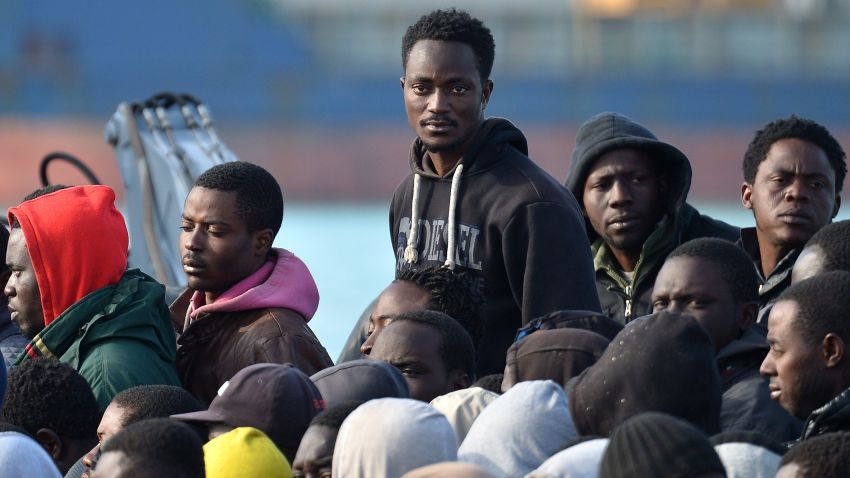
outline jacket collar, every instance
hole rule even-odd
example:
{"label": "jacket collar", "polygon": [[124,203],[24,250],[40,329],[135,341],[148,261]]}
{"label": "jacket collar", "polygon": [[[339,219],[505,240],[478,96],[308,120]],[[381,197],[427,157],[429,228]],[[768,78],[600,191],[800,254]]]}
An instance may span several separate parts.
{"label": "jacket collar", "polygon": [[762,273],[760,250],[755,226],[749,228],[742,228],[740,238],[738,244],[752,259],[759,277],[763,283],[760,289],[760,293],[768,291],[784,280],[790,273],[795,262],[802,249],[796,248],[791,250],[779,261],[771,274],[766,279]]}
{"label": "jacket collar", "polygon": [[641,255],[634,270],[633,278],[630,282],[622,273],[619,265],[607,245],[602,238],[597,238],[592,245],[592,251],[594,262],[594,267],[597,272],[603,272],[609,276],[623,288],[636,284],[651,273],[663,260],[676,243],[676,225],[666,215],[643,244]]}
{"label": "jacket collar", "polygon": [[850,387],[836,397],[811,413],[803,428],[803,433],[800,440],[804,440],[817,435],[834,431],[846,431],[850,430]]}
{"label": "jacket collar", "polygon": [[[51,358],[59,358],[66,354],[79,338],[85,335],[90,326],[105,316],[113,312],[122,301],[135,292],[137,288],[135,282],[131,283],[127,280],[129,274],[125,273],[117,285],[104,287],[88,294],[69,307],[44,329],[35,336],[26,347],[24,353],[17,359],[16,364],[22,363],[27,357],[32,358],[42,357]],[[71,363],[72,367],[77,368],[77,363]]]}

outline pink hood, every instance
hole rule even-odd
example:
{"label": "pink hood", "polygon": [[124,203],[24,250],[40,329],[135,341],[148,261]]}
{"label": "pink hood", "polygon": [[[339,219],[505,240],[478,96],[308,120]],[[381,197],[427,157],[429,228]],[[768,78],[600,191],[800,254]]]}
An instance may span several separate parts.
{"label": "pink hood", "polygon": [[275,248],[268,261],[257,271],[241,281],[222,294],[212,304],[205,304],[205,295],[198,290],[193,294],[188,312],[191,319],[195,319],[200,313],[235,312],[267,308],[286,308],[296,311],[308,322],[318,309],[319,295],[316,284],[308,268],[301,260],[288,250]]}

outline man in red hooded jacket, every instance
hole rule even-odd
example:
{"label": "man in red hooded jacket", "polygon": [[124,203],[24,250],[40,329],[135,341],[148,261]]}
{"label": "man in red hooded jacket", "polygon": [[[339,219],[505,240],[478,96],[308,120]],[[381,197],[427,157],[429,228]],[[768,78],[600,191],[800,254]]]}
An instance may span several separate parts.
{"label": "man in red hooded jacket", "polygon": [[179,384],[175,368],[175,340],[164,298],[164,287],[138,270],[127,270],[128,235],[123,218],[114,205],[115,192],[107,186],[44,187],[29,196],[18,206],[9,209],[8,217],[11,229],[6,259],[11,275],[4,289],[12,319],[30,341],[17,363],[40,357],[55,358],[74,367],[90,384],[102,412],[116,393],[133,386],[147,384]]}

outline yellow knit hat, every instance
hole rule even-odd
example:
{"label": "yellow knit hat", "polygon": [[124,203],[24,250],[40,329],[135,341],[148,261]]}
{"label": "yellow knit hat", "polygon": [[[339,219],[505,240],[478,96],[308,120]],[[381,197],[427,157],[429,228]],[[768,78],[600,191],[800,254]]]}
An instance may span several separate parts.
{"label": "yellow knit hat", "polygon": [[291,478],[292,474],[290,466],[285,457],[270,439],[260,430],[250,427],[240,427],[214,438],[204,445],[204,457],[207,478],[255,477],[282,478]]}

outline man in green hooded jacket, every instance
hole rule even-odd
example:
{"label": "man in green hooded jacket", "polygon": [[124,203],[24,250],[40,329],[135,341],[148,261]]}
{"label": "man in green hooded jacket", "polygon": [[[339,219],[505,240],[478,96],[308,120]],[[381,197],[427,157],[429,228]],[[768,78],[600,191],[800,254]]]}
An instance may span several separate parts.
{"label": "man in green hooded jacket", "polygon": [[692,175],[691,166],[686,156],[675,147],[659,140],[645,127],[618,113],[601,113],[588,120],[579,129],[566,184],[579,202],[585,216],[596,274],[596,285],[603,313],[624,324],[640,316],[652,313],[651,295],[656,276],[668,254],[680,244],[699,237],[717,237],[733,241],[737,240],[739,233],[737,228],[699,213],[686,202]]}

